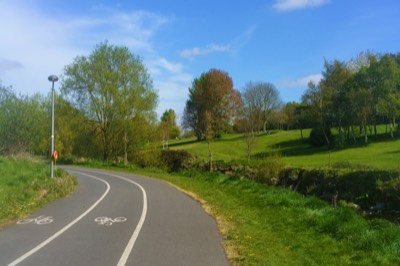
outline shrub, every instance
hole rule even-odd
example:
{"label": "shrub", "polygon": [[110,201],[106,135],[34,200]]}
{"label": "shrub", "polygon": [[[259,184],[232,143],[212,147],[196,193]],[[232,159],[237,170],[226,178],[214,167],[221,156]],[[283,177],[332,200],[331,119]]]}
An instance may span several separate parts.
{"label": "shrub", "polygon": [[143,168],[154,167],[162,169],[163,169],[167,168],[161,156],[161,150],[157,149],[151,149],[147,150],[141,151],[135,153],[132,157],[132,161],[139,166]]}
{"label": "shrub", "polygon": [[192,156],[187,152],[183,150],[162,150],[161,155],[161,159],[165,165],[169,173],[170,172],[176,172],[185,168],[185,164],[188,160],[192,158]]}
{"label": "shrub", "polygon": [[267,157],[259,163],[255,165],[254,170],[254,177],[255,181],[271,184],[275,185],[278,184],[279,180],[280,172],[284,169],[284,165],[279,155],[273,155],[268,157]]}
{"label": "shrub", "polygon": [[[328,145],[326,138],[328,138],[329,142],[329,145],[332,147],[334,143],[334,138],[332,134],[331,129],[328,127],[324,128],[324,130],[323,131],[322,127],[316,127],[312,129],[312,130],[309,137],[309,142],[311,146],[318,147],[322,147]],[[325,134],[324,133],[325,130]]]}

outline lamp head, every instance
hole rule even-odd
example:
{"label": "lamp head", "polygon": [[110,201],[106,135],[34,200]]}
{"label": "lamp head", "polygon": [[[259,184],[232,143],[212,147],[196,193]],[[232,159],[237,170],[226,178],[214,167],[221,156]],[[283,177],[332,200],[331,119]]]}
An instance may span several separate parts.
{"label": "lamp head", "polygon": [[50,75],[48,78],[49,81],[54,82],[58,81],[58,77],[55,75]]}

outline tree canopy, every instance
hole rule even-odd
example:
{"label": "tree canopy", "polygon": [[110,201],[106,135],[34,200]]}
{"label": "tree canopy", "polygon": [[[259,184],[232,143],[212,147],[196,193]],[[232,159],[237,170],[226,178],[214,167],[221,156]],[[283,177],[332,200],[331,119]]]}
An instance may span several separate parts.
{"label": "tree canopy", "polygon": [[[118,140],[123,139],[125,158],[129,144],[128,134],[135,134],[129,128],[134,120],[143,118],[148,119],[154,119],[158,96],[152,85],[152,81],[147,71],[140,58],[131,53],[126,47],[121,47],[110,45],[106,42],[97,45],[94,51],[88,57],[82,56],[76,57],[71,65],[65,66],[65,75],[62,84],[62,91],[85,116],[88,120],[93,121],[101,137],[103,149],[103,159],[107,161],[111,155],[115,156],[122,153]],[[139,127],[134,130],[140,130]]]}
{"label": "tree canopy", "polygon": [[233,88],[233,82],[230,76],[225,71],[214,69],[212,69],[207,72],[202,74],[199,78],[194,79],[192,85],[189,89],[189,98],[186,103],[183,119],[183,125],[186,129],[193,129],[199,141],[209,135],[212,136],[219,134],[223,131],[225,125],[232,121],[240,101],[240,93]]}

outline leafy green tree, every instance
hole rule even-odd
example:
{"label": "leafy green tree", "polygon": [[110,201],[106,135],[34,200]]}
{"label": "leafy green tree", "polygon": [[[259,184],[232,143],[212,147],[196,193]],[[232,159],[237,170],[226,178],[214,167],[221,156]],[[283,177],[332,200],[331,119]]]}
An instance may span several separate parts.
{"label": "leafy green tree", "polygon": [[309,107],[306,109],[308,113],[307,116],[312,117],[314,122],[312,126],[316,132],[322,132],[325,142],[329,146],[331,146],[331,139],[329,135],[330,129],[329,114],[327,111],[326,96],[320,86],[312,82],[309,81],[308,88],[302,96],[302,103]]}
{"label": "leafy green tree", "polygon": [[[147,119],[155,118],[155,109],[158,97],[156,92],[153,88],[152,81],[140,58],[131,53],[126,47],[121,47],[110,45],[106,42],[97,45],[95,49],[88,57],[82,56],[76,57],[73,63],[65,67],[65,77],[62,83],[62,91],[85,116],[87,120],[95,122],[96,128],[100,134],[103,151],[103,158],[106,162],[112,156],[124,153],[126,160],[130,136],[129,137],[127,132],[133,133],[130,129],[134,120],[140,117]],[[122,133],[123,136],[124,150],[121,150],[119,140]],[[135,128],[135,132],[141,130],[140,128]]]}
{"label": "leafy green tree", "polygon": [[338,129],[339,135],[339,145],[343,146],[344,142],[344,127],[348,127],[349,125],[348,115],[349,111],[349,100],[348,96],[349,88],[349,82],[352,77],[352,72],[348,69],[344,63],[336,60],[333,63],[325,62],[325,70],[323,74],[323,79],[321,80],[319,85],[325,96],[325,103],[327,112],[331,115],[332,122],[335,124]]}
{"label": "leafy green tree", "polygon": [[46,114],[46,111],[43,107],[44,98],[39,95],[34,95],[30,97],[26,96],[18,96],[12,91],[11,87],[3,87],[0,82],[0,153],[5,154],[31,153],[44,154],[50,150],[50,146],[44,147],[40,145],[48,140],[50,135],[49,125]]}
{"label": "leafy green tree", "polygon": [[179,138],[180,136],[180,131],[177,125],[176,118],[176,114],[174,110],[172,109],[168,109],[162,114],[161,119],[160,125],[163,136],[162,135],[163,141],[163,148],[168,148],[168,141],[171,139]]}
{"label": "leafy green tree", "polygon": [[400,114],[400,68],[396,61],[395,57],[391,55],[386,55],[381,58],[379,64],[380,72],[383,78],[379,84],[382,92],[381,95],[382,95],[378,101],[377,107],[378,111],[386,116],[389,122],[390,128],[390,134],[393,139],[394,137],[394,133],[393,131],[396,124],[396,119]]}

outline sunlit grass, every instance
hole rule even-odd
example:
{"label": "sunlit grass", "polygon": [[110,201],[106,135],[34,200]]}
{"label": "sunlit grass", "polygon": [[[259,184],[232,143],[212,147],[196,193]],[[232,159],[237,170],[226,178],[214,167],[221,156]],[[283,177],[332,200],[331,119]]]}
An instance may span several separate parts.
{"label": "sunlit grass", "polygon": [[77,183],[76,179],[70,176],[64,171],[60,169],[55,172],[56,179],[50,179],[49,164],[41,162],[33,162],[29,160],[23,160],[0,157],[0,226],[27,214],[48,202],[64,196],[72,191]]}
{"label": "sunlit grass", "polygon": [[[385,127],[381,125],[378,129],[379,136],[376,140],[373,136],[369,138],[369,143],[365,145],[362,139],[358,140],[357,145],[351,142],[342,148],[337,147],[330,151],[326,148],[316,148],[312,147],[307,143],[301,141],[300,130],[286,131],[274,131],[269,135],[263,135],[257,136],[257,140],[252,152],[253,159],[258,159],[273,154],[279,153],[284,163],[288,165],[302,167],[319,167],[344,163],[355,166],[361,166],[385,169],[400,170],[400,139],[393,140],[387,137],[382,136],[385,131]],[[223,135],[221,139],[217,139],[212,142],[212,146],[213,160],[222,160],[227,162],[235,160],[243,160],[247,159],[246,148],[242,134],[231,134],[229,135]],[[193,138],[173,142],[170,149],[183,149],[203,160],[208,160],[208,150],[206,142],[198,142]],[[303,136],[307,139],[311,130],[303,130]]]}

